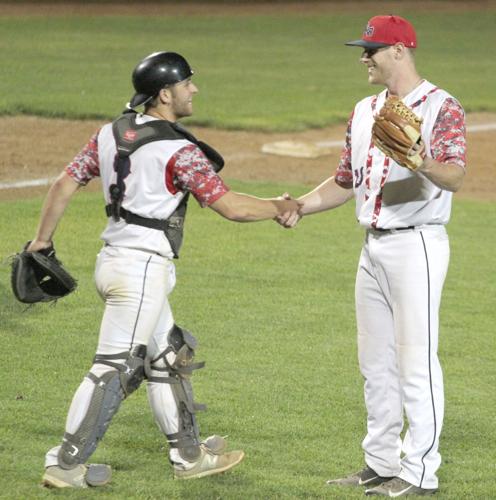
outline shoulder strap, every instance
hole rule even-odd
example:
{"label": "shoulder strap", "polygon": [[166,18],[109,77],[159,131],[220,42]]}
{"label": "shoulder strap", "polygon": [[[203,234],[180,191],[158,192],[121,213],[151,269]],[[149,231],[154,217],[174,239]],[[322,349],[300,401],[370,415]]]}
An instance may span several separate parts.
{"label": "shoulder strap", "polygon": [[178,132],[172,127],[173,123],[163,120],[156,120],[139,124],[136,123],[136,113],[127,113],[122,115],[113,122],[112,127],[114,138],[116,142],[118,154],[121,156],[128,156],[142,146],[150,142],[161,140],[174,140],[187,138],[185,135]]}
{"label": "shoulder strap", "polygon": [[154,120],[140,125],[136,124],[136,113],[125,113],[115,120],[112,125],[113,134],[116,141],[118,153],[122,156],[128,156],[142,146],[150,142],[158,140],[169,140],[186,139],[198,146],[212,163],[216,172],[218,172],[224,167],[224,160],[220,154],[215,149],[204,142],[199,140],[189,131],[179,123],[170,122],[166,120]]}
{"label": "shoulder strap", "polygon": [[214,169],[217,173],[223,169],[224,165],[224,160],[222,156],[215,149],[204,142],[199,140],[190,132],[179,123],[166,122],[169,123],[172,129],[185,138],[191,142],[197,145],[211,162],[212,162]]}
{"label": "shoulder strap", "polygon": [[121,204],[124,196],[125,186],[124,180],[130,172],[130,165],[129,156],[140,147],[146,144],[154,141],[167,139],[172,140],[185,138],[171,127],[170,122],[160,120],[138,124],[136,122],[136,113],[125,113],[115,120],[112,124],[112,129],[118,153],[114,161],[114,169],[117,173],[116,183],[109,186],[109,191],[111,202],[109,208],[110,214],[117,222],[120,218]]}

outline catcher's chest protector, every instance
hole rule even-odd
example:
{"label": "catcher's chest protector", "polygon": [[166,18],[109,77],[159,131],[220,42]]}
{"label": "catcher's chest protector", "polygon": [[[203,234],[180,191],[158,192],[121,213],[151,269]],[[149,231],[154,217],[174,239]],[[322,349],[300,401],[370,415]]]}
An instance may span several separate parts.
{"label": "catcher's chest protector", "polygon": [[111,203],[105,207],[107,216],[112,216],[117,222],[121,217],[128,223],[135,224],[155,229],[163,230],[170,243],[175,258],[178,258],[179,250],[182,244],[184,223],[189,193],[185,195],[172,215],[166,220],[141,217],[126,210],[121,207],[125,189],[124,179],[129,172],[130,166],[129,156],[140,147],[153,141],[186,139],[199,147],[212,163],[215,171],[219,172],[224,166],[224,161],[222,157],[216,150],[205,143],[196,139],[193,135],[179,124],[163,120],[155,120],[140,124],[136,124],[136,113],[124,113],[112,123],[112,129],[116,144],[118,153],[114,167],[117,173],[117,181],[109,187]]}

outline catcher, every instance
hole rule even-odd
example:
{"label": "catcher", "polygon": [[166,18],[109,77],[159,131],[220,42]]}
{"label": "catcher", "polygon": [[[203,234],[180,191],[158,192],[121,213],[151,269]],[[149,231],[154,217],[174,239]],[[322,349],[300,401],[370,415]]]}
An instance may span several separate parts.
{"label": "catcher", "polygon": [[[365,464],[359,471],[338,479],[330,479],[327,484],[363,488],[367,495],[395,497],[436,493],[438,486],[437,471],[441,462],[439,443],[444,411],[443,378],[438,356],[439,310],[443,285],[449,263],[449,244],[445,226],[449,221],[452,196],[461,186],[465,174],[466,152],[464,111],[458,101],[445,91],[422,78],[416,70],[414,52],[417,45],[415,30],[408,21],[398,16],[379,16],[370,19],[361,39],[347,43],[362,49],[360,61],[366,66],[369,83],[386,87],[376,95],[369,96],[357,103],[348,124],[345,144],[335,175],[298,200],[303,204],[301,212],[279,222],[287,226],[295,225],[300,216],[335,208],[355,197],[356,216],[366,235],[358,266],[355,290],[359,366],[365,381],[364,394],[368,416],[366,434],[362,443]],[[408,428],[403,435],[404,414],[408,421]]]}
{"label": "catcher", "polygon": [[[96,286],[105,303],[96,356],[91,367],[76,392],[69,410],[62,443],[47,452],[43,485],[59,488],[100,486],[109,482],[111,474],[110,465],[87,463],[121,404],[146,378],[149,403],[158,426],[169,444],[169,456],[175,479],[199,478],[226,471],[240,463],[244,456],[243,450],[228,451],[225,439],[218,436],[201,439],[196,413],[205,407],[194,402],[191,377],[204,363],[193,362],[197,340],[189,331],[175,323],[168,299],[175,285],[175,270],[173,259],[179,256],[189,193],[201,204],[232,221],[247,222],[289,216],[300,208],[295,200],[259,198],[231,191],[218,174],[224,163],[220,154],[179,125],[178,120],[192,114],[192,101],[198,90],[192,80],[193,72],[187,61],[179,54],[172,52],[157,52],[143,59],[135,68],[132,76],[135,93],[122,116],[102,127],[60,175],[48,192],[36,237],[27,247],[33,258],[51,248],[53,235],[64,210],[77,190],[97,176],[101,177],[108,221],[102,236],[104,245],[97,258],[95,274]],[[30,262],[28,253],[23,252],[19,263]],[[144,106],[142,114],[135,110]]]}

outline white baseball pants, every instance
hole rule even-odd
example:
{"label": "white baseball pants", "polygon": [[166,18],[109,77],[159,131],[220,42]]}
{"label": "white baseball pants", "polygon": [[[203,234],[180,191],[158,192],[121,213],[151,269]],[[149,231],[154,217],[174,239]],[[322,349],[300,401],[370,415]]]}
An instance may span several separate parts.
{"label": "white baseball pants", "polygon": [[[174,323],[172,312],[167,298],[175,286],[175,266],[170,260],[156,254],[126,248],[106,246],[100,252],[97,258],[95,277],[97,289],[105,303],[105,310],[102,319],[97,350],[97,354],[114,354],[129,350],[133,345],[140,344],[147,345],[147,358],[152,359],[165,350],[168,345],[167,336]],[[177,406],[169,384],[164,383],[148,382],[147,387],[149,402],[158,426],[164,434],[172,434],[178,432],[178,417]],[[87,412],[95,386],[91,380],[85,377],[74,395],[68,414],[66,424],[66,432],[75,434]],[[60,447],[58,446],[49,451],[46,456],[45,466],[57,465],[57,455]],[[113,369],[106,365],[95,363],[89,370],[97,376]],[[170,456],[173,461],[181,462],[176,449],[171,449]],[[168,374],[152,370],[152,375],[162,377]],[[164,361],[160,360],[156,365],[164,368]]]}
{"label": "white baseball pants", "polygon": [[[368,231],[359,262],[356,280],[356,307],[359,366],[364,379],[364,395],[368,415],[366,436],[362,444],[367,464],[381,476],[397,476],[419,487],[435,489],[438,485],[436,472],[442,462],[438,449],[444,409],[443,378],[437,353],[438,347],[439,313],[442,290],[449,262],[449,241],[443,225],[431,225],[409,230],[399,230],[388,232]],[[402,440],[402,434],[404,414],[409,426]]]}

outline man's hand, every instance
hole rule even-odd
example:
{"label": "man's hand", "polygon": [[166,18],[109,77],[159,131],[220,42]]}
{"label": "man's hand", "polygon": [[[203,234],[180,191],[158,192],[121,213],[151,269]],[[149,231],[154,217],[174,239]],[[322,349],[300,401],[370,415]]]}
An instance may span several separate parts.
{"label": "man's hand", "polygon": [[[277,216],[274,220],[282,226],[286,228],[294,228],[301,218],[300,210],[303,204],[292,198],[289,193],[285,193],[277,199],[281,201],[281,206],[285,208],[285,210]],[[282,205],[282,203],[287,203],[287,205]]]}

